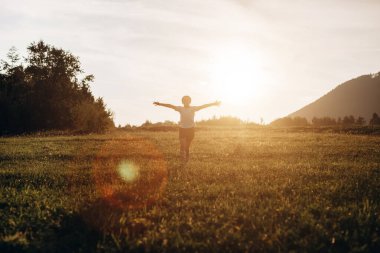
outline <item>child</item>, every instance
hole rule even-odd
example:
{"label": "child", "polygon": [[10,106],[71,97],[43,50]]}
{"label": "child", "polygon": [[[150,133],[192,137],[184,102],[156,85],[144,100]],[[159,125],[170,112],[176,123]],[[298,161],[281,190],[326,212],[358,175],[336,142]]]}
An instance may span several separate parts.
{"label": "child", "polygon": [[189,148],[192,141],[194,137],[194,126],[195,128],[194,116],[195,112],[208,107],[213,106],[218,106],[222,103],[218,101],[213,103],[207,104],[200,106],[190,106],[191,100],[190,96],[184,96],[182,99],[183,106],[176,106],[157,102],[152,103],[157,106],[162,106],[177,110],[180,114],[179,130],[180,150],[180,155],[184,161],[189,161]]}

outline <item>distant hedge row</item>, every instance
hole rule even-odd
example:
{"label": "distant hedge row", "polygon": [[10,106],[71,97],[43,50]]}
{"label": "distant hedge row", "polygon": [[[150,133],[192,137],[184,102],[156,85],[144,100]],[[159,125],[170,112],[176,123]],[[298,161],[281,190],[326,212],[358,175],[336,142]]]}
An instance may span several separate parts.
{"label": "distant hedge row", "polygon": [[[314,117],[311,121],[311,123],[308,122],[306,118],[300,117],[286,117],[275,120],[269,125],[273,126],[287,127],[290,126],[308,126],[310,125],[319,127],[320,126],[356,126],[354,125],[361,126],[366,125],[367,123],[364,118],[360,116],[356,118],[351,115],[342,117],[337,119],[329,117],[320,117],[322,118]],[[380,118],[377,113],[373,113],[372,117],[368,123],[370,125],[380,125]]]}
{"label": "distant hedge row", "polygon": [[93,81],[93,75],[88,75],[81,79],[79,77],[83,72],[78,58],[70,53],[40,41],[30,45],[27,49],[28,55],[21,61],[14,47],[10,50],[5,60],[1,60],[0,79],[0,134],[9,134],[49,130],[72,130],[80,132],[101,132],[114,125],[111,112],[107,110],[102,98],[94,98],[88,84]]}

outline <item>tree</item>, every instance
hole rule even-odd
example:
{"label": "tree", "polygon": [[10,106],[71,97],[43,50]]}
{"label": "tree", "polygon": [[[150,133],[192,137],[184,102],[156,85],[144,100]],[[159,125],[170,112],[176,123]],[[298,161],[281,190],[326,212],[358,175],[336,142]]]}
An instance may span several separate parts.
{"label": "tree", "polygon": [[153,125],[153,123],[151,121],[147,120],[140,126],[143,127],[147,127]]}
{"label": "tree", "polygon": [[7,58],[8,60],[9,61],[1,60],[2,69],[8,71],[14,69],[17,65],[20,59],[20,57],[18,53],[17,54],[17,50],[15,47],[11,47],[11,48],[7,54]]}
{"label": "tree", "polygon": [[373,115],[370,121],[370,125],[380,125],[380,119],[377,113],[373,113]]}
{"label": "tree", "polygon": [[312,125],[315,126],[333,126],[337,124],[336,120],[334,118],[326,117],[320,118],[314,117],[312,120]]}
{"label": "tree", "polygon": [[364,126],[366,122],[364,118],[360,116],[356,119],[356,124],[362,126],[363,124]]}
{"label": "tree", "polygon": [[16,48],[12,47],[7,55],[6,60],[1,60],[0,85],[0,133],[5,132],[11,132],[8,130],[12,129],[17,132],[22,130],[28,123],[29,118],[28,115],[29,108],[28,99],[29,94],[31,93],[30,88],[25,81],[25,75],[23,66],[17,62],[21,59],[17,53]]}
{"label": "tree", "polygon": [[89,85],[94,79],[93,75],[87,75],[82,80],[78,77],[84,73],[78,58],[71,53],[39,41],[31,44],[27,49],[28,54],[24,61],[25,65],[17,63],[20,59],[14,47],[9,51],[7,61],[2,61],[2,72],[0,78],[0,133],[10,133],[41,130],[74,130],[83,132],[102,131],[113,126],[112,115],[101,98],[95,99],[90,90]]}
{"label": "tree", "polygon": [[342,124],[345,125],[353,125],[355,124],[355,120],[354,116],[350,115],[351,116],[344,116],[343,121],[342,119]]}

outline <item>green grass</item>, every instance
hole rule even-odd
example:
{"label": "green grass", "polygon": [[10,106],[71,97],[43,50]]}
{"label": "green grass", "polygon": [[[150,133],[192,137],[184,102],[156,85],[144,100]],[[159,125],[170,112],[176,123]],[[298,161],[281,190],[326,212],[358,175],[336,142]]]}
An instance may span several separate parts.
{"label": "green grass", "polygon": [[106,135],[41,137],[35,136],[0,138],[0,252],[82,252],[153,251],[244,252],[248,251],[265,252],[380,252],[380,136],[351,135],[326,133],[287,133],[261,129],[208,131],[198,131],[192,146],[190,161],[184,166],[178,158],[177,132],[122,132]]}

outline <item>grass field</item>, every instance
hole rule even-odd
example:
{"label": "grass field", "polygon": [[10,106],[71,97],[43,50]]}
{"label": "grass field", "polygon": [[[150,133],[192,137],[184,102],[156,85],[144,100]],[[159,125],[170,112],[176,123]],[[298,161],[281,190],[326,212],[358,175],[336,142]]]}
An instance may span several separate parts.
{"label": "grass field", "polygon": [[220,130],[214,131],[198,131],[191,150],[191,160],[185,165],[178,158],[177,132],[121,132],[105,135],[40,137],[32,136],[0,138],[0,252],[89,252],[145,251],[252,252],[380,252],[380,136],[353,135],[325,133],[288,133],[264,129],[252,130]]}

